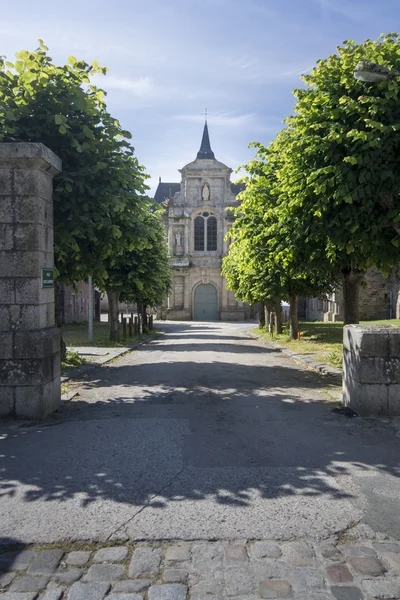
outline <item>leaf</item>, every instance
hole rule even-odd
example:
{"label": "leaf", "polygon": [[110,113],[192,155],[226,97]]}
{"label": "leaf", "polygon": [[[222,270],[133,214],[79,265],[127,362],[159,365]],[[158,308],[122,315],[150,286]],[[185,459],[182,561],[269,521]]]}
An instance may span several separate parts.
{"label": "leaf", "polygon": [[73,66],[78,62],[76,58],[72,55],[71,54],[68,58],[68,63]]}
{"label": "leaf", "polygon": [[65,123],[67,119],[66,118],[64,115],[61,115],[59,114],[54,116],[55,124],[60,125]]}

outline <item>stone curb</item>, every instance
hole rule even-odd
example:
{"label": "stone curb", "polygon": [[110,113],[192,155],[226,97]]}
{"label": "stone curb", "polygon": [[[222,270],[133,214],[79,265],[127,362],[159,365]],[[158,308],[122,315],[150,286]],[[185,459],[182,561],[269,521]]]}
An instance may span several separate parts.
{"label": "stone curb", "polygon": [[301,354],[296,353],[282,346],[276,342],[265,340],[263,337],[252,332],[248,332],[252,338],[260,341],[266,345],[268,345],[279,351],[284,355],[297,361],[321,374],[329,376],[336,381],[341,384],[343,375],[342,371],[329,365],[318,362]]}
{"label": "stone curb", "polygon": [[103,357],[94,363],[89,363],[77,368],[69,370],[65,374],[61,376],[61,382],[64,383],[75,380],[82,374],[108,363],[147,343],[152,341],[161,335],[161,333],[156,333],[152,334],[149,334],[145,340],[141,340],[123,348],[119,349],[112,353],[112,356]]}

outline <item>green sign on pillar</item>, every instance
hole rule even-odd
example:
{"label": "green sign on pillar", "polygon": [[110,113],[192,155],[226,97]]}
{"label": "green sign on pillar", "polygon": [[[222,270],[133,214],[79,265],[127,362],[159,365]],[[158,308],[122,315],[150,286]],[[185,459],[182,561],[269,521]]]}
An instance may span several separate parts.
{"label": "green sign on pillar", "polygon": [[42,287],[45,288],[50,288],[54,287],[54,268],[43,268],[42,271]]}

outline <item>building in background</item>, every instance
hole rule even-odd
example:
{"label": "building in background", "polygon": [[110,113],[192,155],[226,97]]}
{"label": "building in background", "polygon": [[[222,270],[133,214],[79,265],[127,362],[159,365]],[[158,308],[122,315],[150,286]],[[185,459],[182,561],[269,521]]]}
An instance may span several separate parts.
{"label": "building in background", "polygon": [[245,187],[231,183],[232,169],[215,159],[210,143],[207,122],[205,122],[200,149],[195,160],[181,168],[181,183],[165,183],[160,180],[154,199],[165,208],[165,222],[172,259],[173,271],[173,287],[167,303],[161,311],[161,317],[174,320],[223,321],[245,320],[249,318],[250,310],[248,305],[237,300],[232,292],[226,289],[226,281],[221,273],[222,259],[228,252],[229,242],[224,239],[233,222],[233,212],[226,209],[239,205],[236,196]]}

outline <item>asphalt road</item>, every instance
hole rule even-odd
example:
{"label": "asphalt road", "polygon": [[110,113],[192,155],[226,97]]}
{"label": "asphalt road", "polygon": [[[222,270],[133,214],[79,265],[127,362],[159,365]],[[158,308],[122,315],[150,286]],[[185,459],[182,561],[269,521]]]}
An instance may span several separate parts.
{"label": "asphalt road", "polygon": [[68,539],[104,541],[110,539],[292,539],[302,537],[322,538],[362,521],[377,531],[400,539],[400,439],[394,422],[345,417],[332,412],[328,380],[247,336],[248,324],[192,323],[163,323],[163,336],[110,364],[89,372],[83,381],[79,396],[62,408],[59,418],[40,424],[3,423],[0,427],[0,537],[31,543]]}

